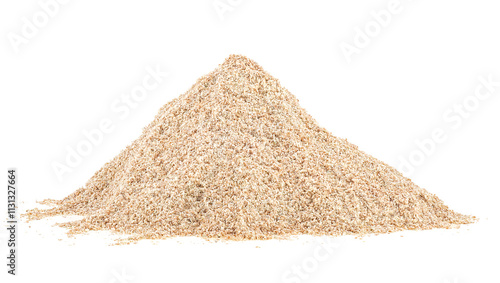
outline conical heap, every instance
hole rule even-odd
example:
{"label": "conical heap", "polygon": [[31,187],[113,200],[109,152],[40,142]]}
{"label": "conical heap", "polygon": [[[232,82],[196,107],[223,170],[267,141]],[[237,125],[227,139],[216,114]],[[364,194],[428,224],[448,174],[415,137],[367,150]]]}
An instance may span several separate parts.
{"label": "conical heap", "polygon": [[355,145],[334,136],[321,127],[299,105],[298,100],[258,65],[245,57],[232,55],[214,71],[198,80],[189,91],[163,106],[152,123],[145,128],[141,136],[112,160],[106,164],[81,188],[61,201],[55,201],[56,207],[46,210],[33,209],[27,213],[30,219],[66,214],[83,215],[83,220],[61,224],[74,233],[90,230],[111,230],[134,235],[138,238],[159,238],[177,236],[198,236],[210,238],[241,239],[263,239],[302,234],[327,235],[382,233],[411,229],[449,228],[474,221],[474,217],[462,215],[451,210],[436,196],[419,187],[393,168],[358,149]]}

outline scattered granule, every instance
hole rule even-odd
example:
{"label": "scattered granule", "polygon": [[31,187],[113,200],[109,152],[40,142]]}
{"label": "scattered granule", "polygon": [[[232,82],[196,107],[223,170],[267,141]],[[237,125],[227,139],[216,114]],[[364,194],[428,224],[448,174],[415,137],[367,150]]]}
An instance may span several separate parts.
{"label": "scattered granule", "polygon": [[33,209],[26,213],[29,220],[58,215],[82,215],[83,219],[58,225],[69,228],[69,234],[83,233],[89,230],[107,230],[132,235],[130,241],[180,236],[196,236],[215,239],[242,240],[280,238],[303,234],[317,235],[376,234],[407,230],[455,227],[475,221],[475,217],[463,215],[450,210],[438,197],[421,188],[390,166],[365,153],[346,140],[334,136],[321,127],[299,104],[297,99],[274,78],[253,61],[243,56],[232,55],[214,71],[202,77],[184,94],[163,106],[153,121],[143,131],[142,135],[93,175],[87,184],[62,200],[44,202],[57,205],[47,210]]}

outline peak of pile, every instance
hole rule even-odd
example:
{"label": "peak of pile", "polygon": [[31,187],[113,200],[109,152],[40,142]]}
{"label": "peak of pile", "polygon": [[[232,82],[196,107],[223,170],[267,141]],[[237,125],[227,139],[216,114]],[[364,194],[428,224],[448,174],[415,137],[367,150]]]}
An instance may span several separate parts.
{"label": "peak of pile", "polygon": [[35,209],[27,212],[28,219],[37,219],[48,216],[74,214],[84,216],[81,220],[59,224],[74,234],[90,230],[109,230],[132,235],[137,239],[182,236],[195,236],[238,240],[249,239],[266,239],[304,234],[317,235],[333,235],[383,233],[412,229],[448,228],[473,222],[475,217],[460,214],[451,210],[436,196],[419,187],[392,167],[363,152],[345,139],[337,138],[321,127],[299,104],[298,100],[274,78],[253,61],[241,55],[232,55],[211,73],[202,77],[185,93],[163,106],[154,119],[137,139],[93,175],[86,185],[60,201],[55,201],[56,206],[46,210]]}

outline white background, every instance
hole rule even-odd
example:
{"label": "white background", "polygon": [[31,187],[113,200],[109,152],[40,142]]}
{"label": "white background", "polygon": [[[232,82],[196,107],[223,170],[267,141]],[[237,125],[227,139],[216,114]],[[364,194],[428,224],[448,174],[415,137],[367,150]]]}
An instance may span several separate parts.
{"label": "white background", "polygon": [[[1,168],[18,167],[20,209],[32,208],[36,200],[64,197],[83,185],[101,166],[137,137],[162,105],[184,92],[201,76],[214,69],[230,54],[243,54],[256,61],[293,93],[318,123],[337,136],[345,138],[365,151],[395,167],[400,167],[402,159],[413,159],[411,177],[417,184],[440,197],[454,210],[480,217],[480,222],[460,229],[406,232],[355,239],[350,236],[333,239],[339,246],[317,258],[320,239],[307,237],[286,241],[212,243],[197,239],[169,239],[155,242],[144,241],[128,246],[110,246],[112,236],[98,232],[67,239],[63,229],[50,226],[54,219],[22,224],[19,232],[18,277],[8,276],[2,259],[0,282],[387,282],[499,282],[499,233],[500,87],[496,86],[487,99],[474,99],[475,88],[481,89],[480,76],[500,82],[500,2],[494,1],[391,1],[234,1],[71,1],[51,8],[52,14],[44,24],[42,1],[1,1],[0,22]],[[86,139],[82,132],[98,128],[101,119],[110,119],[114,126],[81,162],[59,180],[52,166],[56,162],[64,164],[69,149]],[[168,71],[169,75],[125,116],[114,111],[111,106],[142,83],[150,67]],[[415,142],[430,139],[437,128],[446,136],[424,155]],[[468,102],[467,118],[458,115],[452,107]],[[381,24],[372,21],[383,11],[390,11],[392,17]],[[6,230],[1,229],[1,258],[6,256]],[[341,47],[347,43],[357,50],[352,56],[345,56]],[[23,18],[40,26],[24,36],[28,25]],[[359,41],[368,26],[371,33],[364,45]],[[231,9],[221,13],[213,4],[230,5]],[[6,198],[2,193],[0,209],[6,212]],[[291,273],[295,265],[304,270],[304,274]],[[453,122],[442,118],[446,113]]]}

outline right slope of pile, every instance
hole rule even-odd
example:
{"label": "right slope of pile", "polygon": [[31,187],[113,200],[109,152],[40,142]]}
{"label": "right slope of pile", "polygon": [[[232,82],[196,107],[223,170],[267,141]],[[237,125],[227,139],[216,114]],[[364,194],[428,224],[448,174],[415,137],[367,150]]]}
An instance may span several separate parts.
{"label": "right slope of pile", "polygon": [[475,217],[460,214],[451,210],[436,196],[419,187],[392,167],[363,152],[345,139],[337,138],[321,127],[299,105],[298,100],[275,79],[253,61],[243,56],[232,55],[215,70],[202,78],[186,93],[162,107],[153,122],[145,128],[141,136],[95,174],[84,187],[60,201],[56,201],[57,207],[45,211],[33,210],[27,214],[32,218],[63,214],[76,214],[85,216],[82,220],[63,224],[74,232],[105,229],[134,234],[141,238],[158,238],[176,236],[200,236],[210,238],[241,239],[261,239],[302,234],[331,235],[382,233],[414,229],[449,228],[473,222]]}

